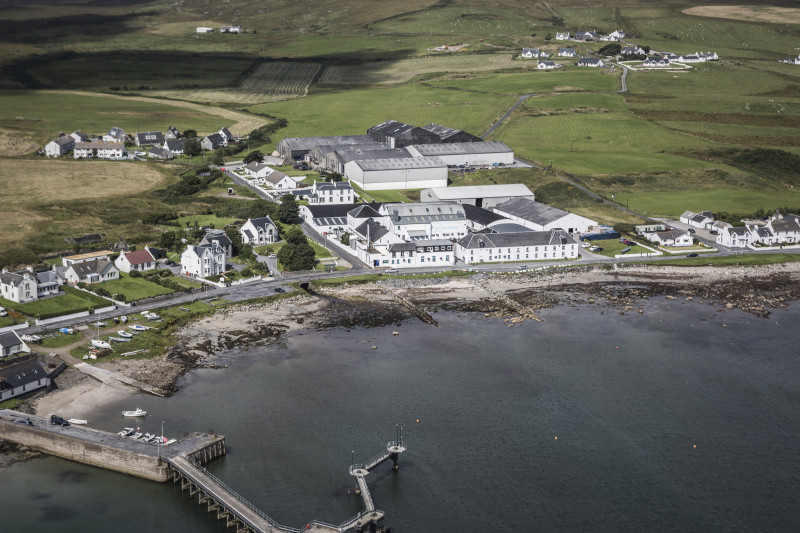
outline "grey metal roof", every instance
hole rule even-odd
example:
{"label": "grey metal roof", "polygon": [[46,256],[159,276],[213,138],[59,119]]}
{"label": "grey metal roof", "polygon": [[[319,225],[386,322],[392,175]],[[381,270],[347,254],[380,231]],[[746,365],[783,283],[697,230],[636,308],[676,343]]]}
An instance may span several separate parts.
{"label": "grey metal roof", "polygon": [[427,202],[423,203],[390,203],[382,205],[381,212],[391,217],[392,222],[397,225],[414,224],[423,224],[435,221],[462,220],[466,220],[465,210],[463,205],[457,203],[447,202]]}
{"label": "grey metal roof", "polygon": [[519,197],[504,202],[494,207],[495,212],[506,213],[541,225],[545,225],[553,222],[570,214],[567,212],[527,198]]}
{"label": "grey metal roof", "polygon": [[504,222],[489,226],[489,230],[494,233],[511,233],[530,232],[535,231],[531,229],[516,223],[510,222]]}
{"label": "grey metal roof", "polygon": [[6,382],[10,388],[16,388],[36,381],[47,377],[47,373],[40,363],[36,359],[32,359],[3,368],[0,368],[0,382]]}
{"label": "grey metal roof", "polygon": [[352,190],[353,188],[348,182],[326,182],[316,183],[316,190]]}
{"label": "grey metal roof", "polygon": [[336,150],[334,156],[338,159],[340,163],[344,164],[351,161],[360,160],[383,159],[410,158],[412,157],[406,148],[394,148],[364,149],[356,144],[353,150]]}
{"label": "grey metal roof", "polygon": [[391,148],[388,143],[380,142],[368,142],[366,143],[360,143],[356,144],[352,143],[322,144],[314,146],[310,151],[311,152],[322,157],[326,157],[333,152],[342,152],[364,150],[378,150]]}
{"label": "grey metal roof", "polygon": [[466,219],[478,224],[485,226],[497,221],[506,220],[506,218],[492,211],[470,204],[463,204]]}
{"label": "grey metal roof", "polygon": [[514,247],[521,246],[539,246],[569,244],[575,244],[574,239],[565,231],[561,229],[554,229],[547,231],[535,231],[512,233],[492,233],[488,234],[484,233],[479,234],[471,233],[458,241],[458,245],[468,249]]}
{"label": "grey metal roof", "polygon": [[442,142],[446,142],[447,139],[454,137],[466,137],[473,140],[471,142],[484,142],[481,138],[463,131],[434,123],[430,123],[422,128],[435,134],[440,138]]}
{"label": "grey metal roof", "polygon": [[410,158],[398,158],[386,159],[364,160],[355,160],[355,164],[365,171],[391,170],[402,169],[446,168],[446,164],[438,157],[414,157]]}
{"label": "grey metal roof", "polygon": [[348,217],[357,218],[366,218],[381,217],[382,215],[372,205],[364,204],[348,211],[347,214]]}
{"label": "grey metal roof", "polygon": [[183,151],[184,143],[182,139],[170,139],[166,141],[166,145],[167,149],[174,152],[177,151]]}
{"label": "grey metal roof", "polygon": [[506,144],[500,141],[488,141],[484,142],[453,143],[437,144],[411,145],[423,156],[434,156],[451,155],[474,154],[499,153],[513,153],[513,150],[509,148]]}
{"label": "grey metal roof", "polygon": [[348,144],[360,144],[373,142],[371,137],[367,135],[355,135],[353,136],[310,137],[292,138],[283,138],[280,142],[285,144],[290,150],[295,151],[312,150],[316,145],[335,144],[341,145]]}

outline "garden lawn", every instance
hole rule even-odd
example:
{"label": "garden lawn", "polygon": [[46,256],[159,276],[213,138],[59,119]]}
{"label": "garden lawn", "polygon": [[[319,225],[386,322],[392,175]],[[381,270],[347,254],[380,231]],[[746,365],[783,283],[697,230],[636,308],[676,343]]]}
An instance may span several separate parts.
{"label": "garden lawn", "polygon": [[[0,297],[0,305],[9,309],[13,309],[31,317],[47,318],[80,312],[100,307],[110,306],[111,302],[100,298],[94,295],[88,295],[84,296],[77,294],[65,293],[58,296],[21,304]],[[97,300],[104,302],[104,304],[98,304]]]}
{"label": "garden lawn", "polygon": [[142,278],[134,278],[125,272],[120,272],[120,279],[103,282],[99,286],[109,291],[112,295],[121,294],[125,296],[127,302],[129,302],[166,294],[172,294],[172,290]]}

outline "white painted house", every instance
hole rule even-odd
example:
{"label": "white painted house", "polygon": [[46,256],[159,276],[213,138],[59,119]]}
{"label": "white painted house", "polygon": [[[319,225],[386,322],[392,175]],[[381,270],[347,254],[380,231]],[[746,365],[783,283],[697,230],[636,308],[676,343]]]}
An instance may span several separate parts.
{"label": "white painted house", "polygon": [[253,161],[245,165],[243,169],[246,174],[254,178],[263,178],[272,173],[274,169],[265,164],[255,161]]}
{"label": "white painted house", "polygon": [[576,52],[574,48],[560,48],[558,51],[558,56],[561,57],[576,57]]}
{"label": "white painted house", "polygon": [[[23,352],[29,352],[30,350],[26,343],[25,344],[14,330],[0,333],[0,357],[6,357]],[[0,400],[4,400],[12,396],[3,395]],[[0,374],[0,380],[2,380],[2,374]]]}
{"label": "white painted house", "polygon": [[538,61],[537,65],[537,69],[540,70],[551,70],[556,68],[556,63],[552,61]]}
{"label": "white painted house", "polygon": [[581,58],[578,63],[578,66],[587,67],[600,68],[604,68],[605,64],[602,59],[596,58]]}
{"label": "white painted house", "polygon": [[573,259],[578,257],[578,244],[568,233],[561,229],[556,229],[547,231],[530,231],[511,233],[471,233],[458,241],[456,245],[456,257],[467,264],[511,262],[539,260]]}
{"label": "white painted house", "polygon": [[119,142],[124,144],[127,140],[127,136],[126,132],[122,129],[118,127],[112,127],[108,134],[104,135],[102,140],[105,142],[110,142],[117,143]]}
{"label": "white painted house", "polygon": [[570,40],[571,37],[569,32],[557,32],[556,35],[555,39],[557,40],[564,41]]}
{"label": "white painted house", "polygon": [[203,246],[199,246],[189,245],[181,255],[181,271],[188,276],[200,278],[208,278],[208,277],[222,274],[225,270],[226,258],[223,248],[213,242],[211,245]]}
{"label": "white painted house", "polygon": [[315,182],[312,187],[311,194],[307,196],[308,203],[312,205],[321,204],[353,204],[355,201],[355,193],[353,188],[348,182]]}
{"label": "white painted house", "polygon": [[74,151],[74,158],[85,158],[112,159],[119,159],[123,158],[125,151],[125,146],[123,142],[90,141],[92,142],[79,142],[75,144]]}
{"label": "white painted house", "polygon": [[0,296],[17,303],[24,303],[38,299],[37,279],[32,269],[24,270],[16,272],[10,272],[5,267],[0,274]]}
{"label": "white painted house", "polygon": [[44,148],[45,150],[45,154],[49,157],[59,157],[65,154],[74,148],[75,144],[74,138],[65,134],[47,143]]}
{"label": "white painted house", "polygon": [[689,233],[676,230],[668,230],[664,231],[646,233],[642,236],[654,243],[662,246],[681,247],[692,246],[694,243],[693,237]]}
{"label": "white painted house", "polygon": [[716,239],[716,243],[726,247],[743,248],[753,243],[751,231],[746,227],[729,227],[719,231]]}
{"label": "white painted house", "polygon": [[[0,367],[0,401],[23,395],[39,389],[49,387],[51,383],[48,373],[39,361],[33,357],[25,360]],[[0,334],[0,346],[5,352],[5,342],[14,342],[13,338],[5,338],[5,334]],[[20,351],[30,351],[25,344],[25,349]]]}
{"label": "white painted house", "polygon": [[523,50],[520,57],[525,58],[546,58],[550,56],[543,50],[536,48],[523,48]]}
{"label": "white painted house", "polygon": [[130,252],[122,252],[114,263],[117,269],[123,272],[129,273],[134,270],[141,271],[151,270],[157,268],[157,261],[146,246],[144,249]]}
{"label": "white painted house", "polygon": [[494,207],[493,211],[534,231],[545,231],[553,229],[564,229],[570,234],[588,232],[590,227],[597,225],[597,221],[572,213],[555,208],[528,198],[521,197],[512,199]]}
{"label": "white painted house", "polygon": [[74,285],[80,282],[88,284],[94,284],[119,278],[119,271],[111,261],[103,259],[70,264],[66,269],[64,276],[66,282]]}
{"label": "white painted house", "polygon": [[246,223],[242,225],[239,231],[241,235],[243,244],[249,244],[253,246],[276,243],[279,239],[277,227],[270,216],[253,219],[248,219]]}
{"label": "white painted house", "polygon": [[202,27],[196,27],[196,33],[206,34],[207,33],[213,33],[214,29],[210,27],[206,27],[200,26]]}
{"label": "white painted house", "polygon": [[680,216],[679,221],[693,227],[705,229],[706,228],[710,228],[714,221],[714,215],[709,211],[703,211],[698,213],[687,211]]}

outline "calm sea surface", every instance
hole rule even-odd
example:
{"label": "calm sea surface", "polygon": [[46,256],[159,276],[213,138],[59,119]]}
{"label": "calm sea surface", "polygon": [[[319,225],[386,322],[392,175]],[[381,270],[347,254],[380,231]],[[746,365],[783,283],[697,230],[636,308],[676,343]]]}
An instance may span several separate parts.
{"label": "calm sea surface", "polygon": [[[197,370],[184,377],[179,394],[165,400],[142,394],[136,403],[154,415],[141,427],[155,433],[164,419],[166,434],[176,436],[186,431],[212,429],[226,436],[230,453],[207,468],[280,523],[298,527],[315,518],[336,524],[359,512],[360,500],[347,492],[352,452],[357,462],[380,452],[401,423],[407,448],[396,474],[386,464],[367,477],[377,507],[387,512],[386,524],[396,532],[589,531],[797,531],[800,502],[800,406],[799,307],[773,313],[769,320],[678,301],[651,301],[641,316],[563,306],[542,312],[545,321],[510,328],[500,321],[453,313],[437,313],[440,328],[410,322],[400,327],[312,332],[290,337],[287,349],[269,347],[222,355],[228,370]],[[224,527],[175,488],[47,456],[0,471],[4,503],[0,531],[116,532],[173,531],[224,532]],[[99,405],[91,422],[99,428],[117,432],[123,425],[119,412],[136,404]]]}

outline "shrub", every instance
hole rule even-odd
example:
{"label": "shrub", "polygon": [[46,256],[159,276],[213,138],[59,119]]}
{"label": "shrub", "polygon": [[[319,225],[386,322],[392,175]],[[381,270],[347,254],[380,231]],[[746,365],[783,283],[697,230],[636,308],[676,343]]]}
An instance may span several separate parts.
{"label": "shrub", "polygon": [[137,270],[131,270],[129,274],[130,277],[133,278],[139,278],[143,275]]}

